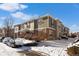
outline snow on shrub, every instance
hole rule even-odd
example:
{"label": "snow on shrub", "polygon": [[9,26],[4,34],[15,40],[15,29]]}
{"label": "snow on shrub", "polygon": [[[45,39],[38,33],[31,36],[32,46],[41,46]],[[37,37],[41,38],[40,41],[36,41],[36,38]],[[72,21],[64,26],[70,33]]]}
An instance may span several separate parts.
{"label": "snow on shrub", "polygon": [[68,45],[67,49],[67,53],[71,56],[76,56],[74,55],[78,56],[77,55],[79,56],[79,42],[75,42],[77,43],[72,43],[69,45]]}
{"label": "snow on shrub", "polygon": [[16,38],[15,41],[16,46],[17,45],[21,45],[29,43],[33,42],[32,41],[24,39],[25,38]]}
{"label": "snow on shrub", "polygon": [[16,38],[15,40],[15,44],[18,45],[23,45],[24,43],[23,44],[23,39],[21,38]]}
{"label": "snow on shrub", "polygon": [[11,47],[14,47],[15,42],[14,39],[10,38],[11,37],[7,37],[5,38],[4,38],[2,42],[5,44],[6,44]]}

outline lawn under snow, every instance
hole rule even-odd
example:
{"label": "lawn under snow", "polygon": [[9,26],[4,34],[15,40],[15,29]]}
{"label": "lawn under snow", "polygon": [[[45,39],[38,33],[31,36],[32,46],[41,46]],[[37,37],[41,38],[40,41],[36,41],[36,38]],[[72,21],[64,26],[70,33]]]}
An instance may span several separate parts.
{"label": "lawn under snow", "polygon": [[[25,51],[32,49],[30,47],[26,47],[16,48],[12,48],[9,46],[8,46],[2,42],[0,42],[0,56],[23,56],[25,55],[17,52],[20,51],[24,51],[27,50]],[[14,41],[18,42],[16,43],[17,45],[25,43],[29,43],[33,41],[25,40],[23,38],[19,38]],[[11,38],[5,38],[6,40]]]}
{"label": "lawn under snow", "polygon": [[10,47],[9,47],[6,45],[2,43],[0,43],[0,56],[20,56],[22,54],[17,53],[16,50]]}
{"label": "lawn under snow", "polygon": [[[31,46],[33,47],[28,47],[24,46],[20,48],[15,49],[15,48],[8,47],[8,46],[2,43],[0,43],[0,56],[3,56],[1,55],[6,56],[4,55],[9,56],[20,56],[21,54],[16,52],[21,51],[27,51],[25,50],[33,51],[31,50],[43,52],[51,56],[68,56],[66,52],[67,46],[75,40],[73,39],[69,38],[71,39],[66,40],[62,39],[63,40],[56,40],[48,41],[40,42],[38,46],[33,46],[35,47]],[[26,40],[26,41],[31,42],[31,41]],[[25,41],[21,41],[24,42],[25,44]],[[18,40],[17,39],[17,41],[18,41]]]}
{"label": "lawn under snow", "polygon": [[39,43],[39,46],[37,47],[32,47],[32,50],[45,52],[46,53],[50,55],[51,56],[68,56],[67,51],[66,53],[67,47],[68,45],[74,41],[74,39],[70,39],[68,40],[56,40],[43,42]]}

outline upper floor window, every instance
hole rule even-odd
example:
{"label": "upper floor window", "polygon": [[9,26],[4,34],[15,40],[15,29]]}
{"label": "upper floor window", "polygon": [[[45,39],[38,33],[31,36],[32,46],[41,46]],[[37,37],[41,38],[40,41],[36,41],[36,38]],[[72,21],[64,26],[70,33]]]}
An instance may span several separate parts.
{"label": "upper floor window", "polygon": [[25,29],[27,27],[25,23],[24,26]]}
{"label": "upper floor window", "polygon": [[42,18],[44,20],[49,18],[47,16]]}
{"label": "upper floor window", "polygon": [[18,32],[19,28],[17,27],[15,27],[15,32]]}
{"label": "upper floor window", "polygon": [[28,23],[27,26],[27,28],[30,28],[30,23]]}

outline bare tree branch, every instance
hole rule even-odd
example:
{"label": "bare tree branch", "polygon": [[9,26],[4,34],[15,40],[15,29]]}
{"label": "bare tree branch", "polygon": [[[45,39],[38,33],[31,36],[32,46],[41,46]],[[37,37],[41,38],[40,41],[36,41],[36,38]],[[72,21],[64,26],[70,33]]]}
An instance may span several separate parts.
{"label": "bare tree branch", "polygon": [[5,36],[10,37],[11,37],[13,33],[12,34],[13,30],[13,27],[14,21],[12,17],[10,15],[8,18],[7,16],[3,23],[5,30]]}

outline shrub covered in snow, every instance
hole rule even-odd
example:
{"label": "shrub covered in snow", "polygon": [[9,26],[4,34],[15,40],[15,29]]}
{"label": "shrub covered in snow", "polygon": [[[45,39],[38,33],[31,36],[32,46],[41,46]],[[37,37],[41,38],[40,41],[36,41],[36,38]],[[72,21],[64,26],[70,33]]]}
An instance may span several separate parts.
{"label": "shrub covered in snow", "polygon": [[32,43],[34,41],[23,39],[25,38],[16,38],[15,41],[16,46],[17,45],[21,45],[29,43]]}
{"label": "shrub covered in snow", "polygon": [[38,44],[34,42],[33,41],[22,38],[19,38],[13,39],[10,37],[6,37],[2,39],[2,43],[3,43],[9,46],[14,48],[18,48],[24,46],[36,46]]}
{"label": "shrub covered in snow", "polygon": [[0,37],[0,42],[2,42],[5,37]]}
{"label": "shrub covered in snow", "polygon": [[11,47],[14,47],[15,43],[14,39],[10,38],[11,37],[8,37],[4,38],[2,42],[7,45]]}
{"label": "shrub covered in snow", "polygon": [[75,42],[75,43],[70,44],[67,49],[67,53],[72,56],[76,56],[74,55],[79,56],[79,42]]}
{"label": "shrub covered in snow", "polygon": [[23,39],[21,38],[16,38],[15,40],[15,44],[18,45],[23,45],[24,43],[23,44]]}

